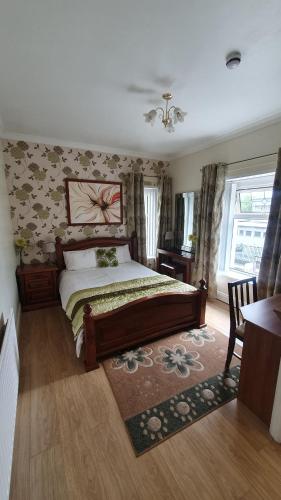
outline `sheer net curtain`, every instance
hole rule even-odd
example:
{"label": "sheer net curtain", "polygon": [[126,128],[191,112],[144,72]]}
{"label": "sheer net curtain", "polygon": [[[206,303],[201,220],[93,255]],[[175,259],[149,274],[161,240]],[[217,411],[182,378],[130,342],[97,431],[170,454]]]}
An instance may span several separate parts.
{"label": "sheer net curtain", "polygon": [[260,268],[258,280],[258,295],[260,299],[266,298],[276,294],[281,293],[281,210],[281,148],[279,148],[277,166],[273,187],[273,191],[269,217],[266,233]]}
{"label": "sheer net curtain", "polygon": [[158,210],[159,188],[159,176],[144,176],[145,203],[146,217],[146,239],[147,261],[147,266],[152,269],[156,270],[156,258],[157,244],[158,218]]}
{"label": "sheer net curtain", "polygon": [[199,280],[203,279],[207,282],[208,288],[208,294],[210,298],[216,298],[217,292],[216,276],[218,265],[218,253],[220,237],[220,227],[222,216],[222,203],[225,186],[226,164],[218,163],[220,164],[211,164],[202,168],[202,182],[201,187],[197,221],[197,229],[196,234],[198,238],[197,242],[194,266],[192,280],[194,284],[198,285]]}
{"label": "sheer net curtain", "polygon": [[128,235],[131,235],[133,231],[136,231],[138,243],[138,258],[139,262],[145,265],[147,264],[146,243],[146,225],[145,216],[144,193],[144,177],[142,173],[136,173],[132,172],[127,175],[125,180],[126,184],[127,198],[127,227]]}
{"label": "sheer net curtain", "polygon": [[[145,213],[144,192],[145,178],[142,173],[136,173],[132,172],[126,176],[127,206],[127,224],[128,236],[136,230],[138,241],[138,250],[139,262],[152,268],[156,268],[156,258],[147,259],[146,242],[146,220]],[[156,238],[156,246],[167,246],[167,242],[165,238],[167,232],[172,231],[172,179],[167,176],[163,176],[154,180],[152,184],[158,186],[158,205],[157,209]],[[156,256],[156,247],[155,254]]]}

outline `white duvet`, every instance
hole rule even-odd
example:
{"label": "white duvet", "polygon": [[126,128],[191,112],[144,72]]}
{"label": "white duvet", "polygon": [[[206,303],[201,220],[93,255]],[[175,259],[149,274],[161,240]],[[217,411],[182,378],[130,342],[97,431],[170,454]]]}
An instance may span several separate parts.
{"label": "white duvet", "polygon": [[[153,276],[159,274],[152,270],[134,261],[118,265],[117,267],[99,268],[93,268],[82,270],[72,271],[64,270],[60,276],[59,290],[63,309],[65,310],[70,296],[75,292],[84,289],[108,285],[112,283]],[[81,348],[83,341],[83,335],[82,332],[78,335],[76,342],[76,352],[78,358],[80,356]]]}
{"label": "white duvet", "polygon": [[130,262],[118,265],[117,267],[99,268],[95,268],[73,271],[64,270],[61,274],[60,279],[59,290],[63,309],[65,310],[69,299],[72,294],[77,291],[89,288],[104,286],[112,283],[153,276],[159,274],[152,270],[134,261],[130,261]]}

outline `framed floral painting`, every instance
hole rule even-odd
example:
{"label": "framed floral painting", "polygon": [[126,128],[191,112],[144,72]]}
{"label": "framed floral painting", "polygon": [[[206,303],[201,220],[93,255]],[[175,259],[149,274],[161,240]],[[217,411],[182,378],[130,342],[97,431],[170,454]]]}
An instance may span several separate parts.
{"label": "framed floral painting", "polygon": [[101,224],[105,225],[118,224],[122,224],[123,220],[122,207],[122,183],[118,182],[71,179],[66,179],[66,193],[68,221],[69,225],[78,225]]}

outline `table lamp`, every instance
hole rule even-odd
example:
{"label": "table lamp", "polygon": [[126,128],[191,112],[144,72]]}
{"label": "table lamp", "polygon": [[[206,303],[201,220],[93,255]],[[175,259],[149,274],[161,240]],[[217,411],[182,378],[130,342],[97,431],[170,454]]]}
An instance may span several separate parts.
{"label": "table lamp", "polygon": [[51,241],[44,241],[42,247],[43,253],[48,255],[48,257],[47,264],[51,264],[51,260],[50,256],[55,252],[55,243]]}
{"label": "table lamp", "polygon": [[168,243],[168,247],[170,247],[171,240],[172,242],[174,238],[174,234],[173,231],[167,231],[165,234],[165,241],[169,242]]}

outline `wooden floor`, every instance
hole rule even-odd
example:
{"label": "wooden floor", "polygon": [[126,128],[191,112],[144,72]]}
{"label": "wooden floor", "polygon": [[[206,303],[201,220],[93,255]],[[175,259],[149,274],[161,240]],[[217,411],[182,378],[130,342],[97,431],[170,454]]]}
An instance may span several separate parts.
{"label": "wooden floor", "polygon": [[[281,447],[272,441],[264,425],[242,405],[235,400],[219,409],[138,458],[134,454],[108,382],[102,367],[94,372],[84,373],[82,363],[75,358],[74,348],[69,327],[60,308],[53,308],[22,314],[21,349],[21,385],[19,398],[11,488],[11,500],[104,500],[164,499],[205,500],[236,499],[247,500],[264,499],[268,500],[281,499]],[[228,327],[227,307],[217,301],[208,305],[207,318],[210,324],[227,333]]]}

